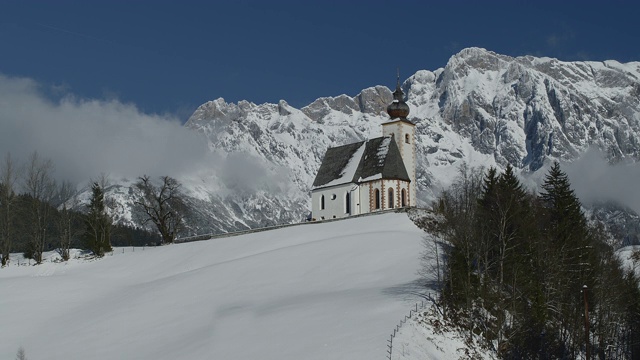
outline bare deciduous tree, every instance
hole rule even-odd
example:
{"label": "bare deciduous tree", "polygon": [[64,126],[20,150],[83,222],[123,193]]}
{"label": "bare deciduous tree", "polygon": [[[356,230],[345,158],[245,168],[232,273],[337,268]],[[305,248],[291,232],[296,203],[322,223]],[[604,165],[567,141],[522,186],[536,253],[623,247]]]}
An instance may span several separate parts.
{"label": "bare deciduous tree", "polygon": [[12,234],[13,220],[13,206],[16,199],[15,188],[18,177],[18,172],[14,164],[10,153],[7,153],[4,161],[0,170],[0,250],[1,266],[7,266],[9,263],[9,255],[11,251],[13,232]]}
{"label": "bare deciduous tree", "polygon": [[30,246],[34,259],[38,264],[42,262],[42,254],[44,250],[47,233],[47,229],[51,206],[56,190],[56,184],[52,176],[54,169],[51,159],[41,159],[37,152],[31,154],[28,162],[25,176],[24,187],[25,192],[30,198],[30,212],[32,228]]}
{"label": "bare deciduous tree", "polygon": [[146,221],[151,221],[157,228],[162,238],[163,243],[172,243],[176,237],[183,224],[184,204],[180,190],[181,184],[176,180],[168,176],[163,176],[159,178],[163,183],[159,186],[154,185],[149,176],[143,175],[135,185],[141,191],[141,195],[135,203],[143,209],[147,217]]}
{"label": "bare deciduous tree", "polygon": [[60,241],[60,246],[57,250],[63,261],[69,260],[71,242],[73,237],[78,232],[73,228],[75,213],[71,210],[78,202],[74,200],[77,191],[75,185],[68,181],[65,181],[60,184],[57,195],[57,206],[59,209],[58,220],[56,223],[58,229]]}

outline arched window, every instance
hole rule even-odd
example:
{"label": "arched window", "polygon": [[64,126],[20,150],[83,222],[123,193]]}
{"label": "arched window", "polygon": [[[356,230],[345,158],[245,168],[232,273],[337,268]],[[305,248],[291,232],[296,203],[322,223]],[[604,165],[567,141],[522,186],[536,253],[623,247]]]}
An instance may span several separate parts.
{"label": "arched window", "polygon": [[405,134],[405,143],[410,143],[410,138],[409,134]]}
{"label": "arched window", "polygon": [[375,189],[374,193],[375,201],[375,209],[380,209],[380,191],[379,189]]}
{"label": "arched window", "polygon": [[406,203],[406,193],[405,189],[402,189],[401,192],[401,206],[403,207],[407,206]]}
{"label": "arched window", "polygon": [[325,196],[323,195],[321,195],[320,204],[320,210],[324,210],[325,208]]}
{"label": "arched window", "polygon": [[346,214],[350,214],[351,213],[350,204],[350,193],[348,190],[345,195],[345,212]]}
{"label": "arched window", "polygon": [[393,188],[390,187],[388,190],[388,208],[394,208],[394,196]]}

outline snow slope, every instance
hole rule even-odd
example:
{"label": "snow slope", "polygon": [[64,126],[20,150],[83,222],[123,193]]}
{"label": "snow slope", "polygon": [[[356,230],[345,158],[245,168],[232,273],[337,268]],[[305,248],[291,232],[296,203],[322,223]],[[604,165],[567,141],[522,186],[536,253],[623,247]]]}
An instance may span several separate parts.
{"label": "snow slope", "polygon": [[423,233],[403,214],[392,213],[327,223],[311,224],[221,239],[138,250],[124,253],[118,248],[113,255],[96,261],[74,260],[67,263],[48,263],[38,266],[10,266],[0,270],[0,340],[0,359],[12,359],[21,345],[29,359],[110,359],[365,359],[384,358],[387,339],[394,326],[417,300],[410,292],[414,289]]}

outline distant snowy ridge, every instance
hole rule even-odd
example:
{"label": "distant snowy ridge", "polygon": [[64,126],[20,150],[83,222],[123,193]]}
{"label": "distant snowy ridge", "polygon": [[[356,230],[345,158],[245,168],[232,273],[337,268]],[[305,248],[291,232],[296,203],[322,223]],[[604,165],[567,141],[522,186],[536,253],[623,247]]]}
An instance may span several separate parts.
{"label": "distant snowy ridge", "polygon": [[[468,48],[451,57],[445,67],[432,71],[422,70],[409,77],[403,85],[411,111],[409,119],[417,124],[417,184],[419,205],[425,205],[452,182],[462,162],[472,166],[496,166],[502,169],[509,163],[524,173],[537,171],[552,160],[574,160],[592,146],[600,149],[611,163],[637,162],[640,158],[640,62],[565,62],[554,59],[526,56],[513,58],[478,48]],[[363,90],[355,96],[323,97],[300,109],[296,109],[282,100],[277,104],[256,104],[246,101],[227,103],[221,98],[202,104],[187,121],[184,126],[205,135],[210,147],[228,166],[221,169],[215,164],[201,174],[177,176],[185,185],[186,192],[191,195],[196,215],[189,219],[191,234],[198,232],[219,232],[301,221],[310,209],[310,189],[326,148],[381,136],[381,123],[388,119],[385,109],[392,99],[391,90],[381,85]],[[244,173],[236,168],[258,170]]]}

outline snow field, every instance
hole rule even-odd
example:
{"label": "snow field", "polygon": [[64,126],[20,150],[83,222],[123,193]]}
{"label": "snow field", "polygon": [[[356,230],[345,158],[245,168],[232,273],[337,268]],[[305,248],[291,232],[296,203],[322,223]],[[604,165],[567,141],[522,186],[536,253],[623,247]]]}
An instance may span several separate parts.
{"label": "snow field", "polygon": [[154,248],[121,254],[117,248],[113,255],[96,261],[74,260],[67,263],[48,263],[38,266],[10,266],[0,270],[0,320],[0,358],[12,359],[21,345],[29,359],[361,359],[385,358],[387,339],[394,326],[417,300],[407,290],[417,278],[423,233],[403,214],[392,213],[333,222],[293,227],[234,237]]}

